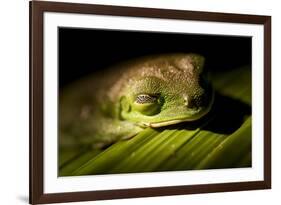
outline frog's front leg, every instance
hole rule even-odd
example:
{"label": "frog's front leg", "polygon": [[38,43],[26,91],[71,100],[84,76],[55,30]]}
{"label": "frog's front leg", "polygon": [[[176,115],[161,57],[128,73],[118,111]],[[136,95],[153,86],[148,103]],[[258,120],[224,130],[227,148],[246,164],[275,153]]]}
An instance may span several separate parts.
{"label": "frog's front leg", "polygon": [[97,148],[103,148],[108,146],[118,141],[119,140],[126,140],[131,138],[138,134],[139,132],[143,130],[144,129],[138,126],[134,123],[120,120],[108,119],[104,119],[99,121],[99,129],[93,129],[97,131],[96,132],[95,136],[93,138],[92,147]]}

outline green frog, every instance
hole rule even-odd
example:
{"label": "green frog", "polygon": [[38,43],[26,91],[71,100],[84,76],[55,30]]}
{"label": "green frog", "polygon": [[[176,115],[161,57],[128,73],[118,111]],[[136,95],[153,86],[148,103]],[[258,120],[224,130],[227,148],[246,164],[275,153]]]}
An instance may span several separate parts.
{"label": "green frog", "polygon": [[204,69],[204,57],[198,54],[190,53],[174,53],[170,54],[154,55],[131,60],[117,65],[105,70],[100,71],[79,80],[60,91],[59,100],[59,142],[61,146],[72,146],[89,145],[100,148],[107,146],[119,140],[131,138],[147,127],[155,128],[167,126],[184,122],[196,121],[206,115],[211,109],[214,99],[214,92],[205,74],[207,73]]}

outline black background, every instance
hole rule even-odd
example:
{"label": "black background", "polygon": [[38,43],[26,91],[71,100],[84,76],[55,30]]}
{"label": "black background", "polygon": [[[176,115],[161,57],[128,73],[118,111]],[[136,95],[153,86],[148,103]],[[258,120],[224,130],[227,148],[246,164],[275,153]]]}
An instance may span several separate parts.
{"label": "black background", "polygon": [[245,65],[251,65],[251,37],[245,37],[220,36],[202,35],[195,35],[171,33],[138,32],[128,31],[99,30],[91,29],[59,28],[59,84],[60,88],[69,83],[81,77],[89,74],[98,69],[102,69],[113,64],[135,57],[152,54],[178,52],[196,52],[206,57],[206,68],[210,70],[231,69]]}

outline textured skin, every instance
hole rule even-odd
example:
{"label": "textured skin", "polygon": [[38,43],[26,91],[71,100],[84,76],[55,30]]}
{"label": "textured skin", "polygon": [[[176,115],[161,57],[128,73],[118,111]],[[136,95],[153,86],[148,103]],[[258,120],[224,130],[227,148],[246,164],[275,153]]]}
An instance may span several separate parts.
{"label": "textured skin", "polygon": [[[81,144],[92,144],[95,146],[102,147],[114,142],[121,138],[128,138],[133,136],[139,132],[145,127],[159,127],[186,121],[193,121],[198,119],[205,115],[210,109],[213,99],[212,89],[206,80],[201,77],[203,73],[204,59],[202,56],[195,54],[166,54],[164,55],[152,56],[136,59],[90,76],[77,82],[60,92],[59,126],[60,134],[60,144],[63,146],[73,146]],[[150,103],[142,102],[143,99]]]}

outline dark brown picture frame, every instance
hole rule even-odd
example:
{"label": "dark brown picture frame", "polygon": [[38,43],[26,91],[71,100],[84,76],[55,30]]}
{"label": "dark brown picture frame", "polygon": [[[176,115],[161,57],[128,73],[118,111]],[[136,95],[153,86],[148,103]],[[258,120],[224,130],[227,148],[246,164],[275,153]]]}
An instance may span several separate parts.
{"label": "dark brown picture frame", "polygon": [[[30,196],[30,204],[65,202],[112,199],[173,195],[218,192],[235,191],[259,189],[271,189],[271,16],[248,15],[204,12],[142,8],[110,6],[83,4],[66,3],[31,1],[30,4]],[[175,19],[203,21],[236,23],[255,24],[263,25],[264,29],[264,181],[257,181],[195,185],[177,186],[129,189],[98,191],[63,193],[45,194],[43,190],[43,108],[43,83],[44,79],[43,72],[43,12],[59,12],[106,15],[116,16],[141,17]]]}

